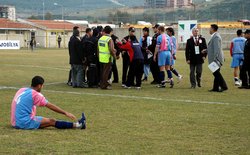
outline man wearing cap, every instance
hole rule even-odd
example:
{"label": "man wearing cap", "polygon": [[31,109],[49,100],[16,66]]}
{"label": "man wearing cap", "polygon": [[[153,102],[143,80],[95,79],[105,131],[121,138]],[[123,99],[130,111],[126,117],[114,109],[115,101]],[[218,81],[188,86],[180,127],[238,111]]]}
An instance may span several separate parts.
{"label": "man wearing cap", "polygon": [[[122,75],[122,85],[123,87],[126,86],[127,77],[128,71],[128,69],[130,65],[130,56],[128,52],[129,51],[122,51],[123,64]],[[132,36],[134,40],[138,42],[138,41],[135,35],[135,28],[133,27],[131,27],[127,30],[129,31],[129,35],[123,38],[127,41],[131,41],[130,37],[131,38]]]}
{"label": "man wearing cap", "polygon": [[238,88],[243,89],[250,89],[250,85],[249,87],[250,81],[250,29],[247,29],[245,32],[245,38],[247,39],[245,43],[244,52],[244,58],[243,65],[240,72],[240,77],[242,80],[242,86]]}
{"label": "man wearing cap", "polygon": [[[153,76],[153,82],[152,80],[151,84],[159,84],[161,83],[159,79],[160,69],[159,71],[158,63],[158,59],[156,56],[156,61],[152,61],[150,65],[150,69]],[[157,24],[153,26],[153,30],[155,34],[154,35],[152,38],[152,42],[151,44],[148,48],[148,50],[152,52],[154,58],[155,52],[155,50],[157,42],[157,38],[159,35],[158,29],[159,25]]]}

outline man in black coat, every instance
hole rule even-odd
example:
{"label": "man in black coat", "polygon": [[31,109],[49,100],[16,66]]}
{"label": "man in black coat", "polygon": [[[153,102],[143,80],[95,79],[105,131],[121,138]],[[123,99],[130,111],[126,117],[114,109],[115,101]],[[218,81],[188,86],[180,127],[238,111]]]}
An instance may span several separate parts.
{"label": "man in black coat", "polygon": [[82,88],[84,87],[83,82],[83,62],[84,56],[82,50],[82,46],[80,37],[80,33],[78,29],[73,29],[73,35],[72,35],[68,44],[70,58],[71,70],[72,82],[72,86],[75,88]]}
{"label": "man in black coat", "polygon": [[250,82],[250,29],[247,29],[245,32],[245,38],[247,39],[245,43],[244,54],[243,66],[242,67],[240,71],[240,77],[242,81],[242,86],[238,88],[243,89],[250,89],[250,84],[249,86]]}
{"label": "man in black coat", "polygon": [[[152,80],[151,84],[159,84],[161,83],[159,77],[160,72],[158,64],[158,60],[156,58],[156,61],[152,61],[150,64],[150,69],[153,76],[153,82]],[[157,42],[157,37],[159,36],[158,29],[159,25],[157,23],[153,28],[154,33],[155,33],[153,37],[152,38],[152,43],[148,48],[148,50],[152,52],[153,56],[154,56],[155,52],[155,50]]]}
{"label": "man in black coat", "polygon": [[[192,30],[192,32],[193,36],[189,39],[187,41],[185,53],[187,65],[188,63],[190,66],[190,78],[191,88],[196,88],[196,84],[199,86],[197,87],[201,87],[201,81],[202,69],[202,65],[207,55],[208,54],[201,52],[207,49],[206,39],[200,36],[199,35],[199,30],[196,28]],[[196,71],[196,76],[195,74]]]}
{"label": "man in black coat", "polygon": [[[113,72],[113,79],[112,83],[117,83],[119,82],[119,78],[118,71],[116,63],[116,59],[113,59],[112,70],[111,69],[110,80]],[[119,59],[119,54],[120,56],[121,51],[118,46],[117,43],[118,41],[119,43],[119,38],[115,35],[114,34],[113,30],[111,33],[111,37],[114,43],[114,48],[115,48],[117,52],[116,53],[116,58]]]}

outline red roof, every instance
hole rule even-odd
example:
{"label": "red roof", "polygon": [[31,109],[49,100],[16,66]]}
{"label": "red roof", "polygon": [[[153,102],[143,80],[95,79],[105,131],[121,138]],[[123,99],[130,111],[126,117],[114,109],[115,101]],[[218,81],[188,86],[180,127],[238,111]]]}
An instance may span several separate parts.
{"label": "red roof", "polygon": [[8,19],[4,18],[0,18],[0,30],[1,28],[10,29],[32,29],[33,27],[27,24],[25,24],[18,22],[12,21]]}
{"label": "red roof", "polygon": [[[39,25],[46,27],[48,29],[64,30],[72,30],[74,26],[75,26],[77,25],[64,21],[60,21],[48,20],[28,20],[28,21],[33,23]],[[83,30],[83,27],[78,25],[77,26],[79,26],[81,30],[82,28]]]}

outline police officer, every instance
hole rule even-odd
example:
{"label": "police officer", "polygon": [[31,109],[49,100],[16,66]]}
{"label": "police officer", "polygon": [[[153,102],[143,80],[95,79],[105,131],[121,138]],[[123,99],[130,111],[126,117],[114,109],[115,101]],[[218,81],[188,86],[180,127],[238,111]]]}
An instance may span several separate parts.
{"label": "police officer", "polygon": [[116,51],[114,47],[114,44],[111,37],[110,36],[111,31],[112,33],[112,29],[110,26],[106,26],[103,30],[103,35],[98,41],[98,51],[100,67],[100,88],[103,89],[111,89],[111,87],[109,83],[108,82],[109,75],[110,73],[113,60],[116,56]]}
{"label": "police officer", "polygon": [[[130,64],[130,60],[131,54],[130,56],[128,51],[123,51],[122,54],[123,62],[122,77],[122,85],[123,87],[126,86],[127,77],[128,73],[128,71]],[[127,30],[129,31],[129,35],[123,38],[127,41],[131,40],[131,37],[137,41],[138,43],[138,41],[135,35],[135,28],[133,27],[131,27]]]}

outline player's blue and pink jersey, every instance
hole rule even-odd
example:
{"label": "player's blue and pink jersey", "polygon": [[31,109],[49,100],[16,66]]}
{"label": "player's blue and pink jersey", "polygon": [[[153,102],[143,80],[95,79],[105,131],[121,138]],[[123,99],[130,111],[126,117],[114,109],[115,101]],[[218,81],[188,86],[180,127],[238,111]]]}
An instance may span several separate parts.
{"label": "player's blue and pink jersey", "polygon": [[48,102],[44,96],[40,93],[33,89],[29,88],[22,88],[18,90],[12,102],[11,111],[11,122],[12,126],[18,128],[29,129],[38,128],[40,124],[38,119],[40,118],[36,117],[36,106],[46,106]]}
{"label": "player's blue and pink jersey", "polygon": [[169,39],[169,35],[168,37],[166,34],[162,34],[158,36],[157,39],[157,45],[161,46],[159,47],[159,51],[161,52],[166,51],[171,51],[171,47]]}
{"label": "player's blue and pink jersey", "polygon": [[169,36],[165,34],[162,34],[157,37],[157,45],[159,46],[158,61],[158,66],[162,66],[171,65],[172,56],[171,53],[171,47],[170,43]]}
{"label": "player's blue and pink jersey", "polygon": [[171,52],[172,55],[175,55],[177,50],[177,42],[175,36],[171,36],[170,38]]}

